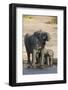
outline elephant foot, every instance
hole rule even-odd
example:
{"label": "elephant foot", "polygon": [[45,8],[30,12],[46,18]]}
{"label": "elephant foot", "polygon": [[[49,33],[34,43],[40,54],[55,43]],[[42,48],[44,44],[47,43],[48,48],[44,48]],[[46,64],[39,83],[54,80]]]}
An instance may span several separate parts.
{"label": "elephant foot", "polygon": [[38,62],[34,63],[36,64],[40,63]]}
{"label": "elephant foot", "polygon": [[53,65],[53,63],[51,63],[51,68]]}
{"label": "elephant foot", "polygon": [[32,68],[36,69],[36,65],[34,64],[32,64]]}

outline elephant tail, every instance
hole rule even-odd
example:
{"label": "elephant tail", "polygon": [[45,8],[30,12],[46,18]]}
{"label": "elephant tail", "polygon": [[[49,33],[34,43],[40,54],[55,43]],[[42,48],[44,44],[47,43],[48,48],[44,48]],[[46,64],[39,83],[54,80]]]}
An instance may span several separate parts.
{"label": "elephant tail", "polygon": [[30,50],[30,38],[29,40],[30,36],[29,34],[26,34],[24,38],[25,48],[26,46],[26,51],[29,52]]}
{"label": "elephant tail", "polygon": [[27,33],[24,38],[25,46],[29,45],[28,44],[29,38],[29,34]]}

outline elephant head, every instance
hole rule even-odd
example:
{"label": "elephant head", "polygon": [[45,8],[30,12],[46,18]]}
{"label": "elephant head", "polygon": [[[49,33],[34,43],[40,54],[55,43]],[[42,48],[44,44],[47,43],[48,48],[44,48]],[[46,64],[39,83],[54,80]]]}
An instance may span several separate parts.
{"label": "elephant head", "polygon": [[44,45],[47,43],[45,42],[50,40],[50,36],[48,32],[44,32],[40,30],[40,31],[35,32],[34,34],[38,39],[39,40],[41,45],[44,46]]}

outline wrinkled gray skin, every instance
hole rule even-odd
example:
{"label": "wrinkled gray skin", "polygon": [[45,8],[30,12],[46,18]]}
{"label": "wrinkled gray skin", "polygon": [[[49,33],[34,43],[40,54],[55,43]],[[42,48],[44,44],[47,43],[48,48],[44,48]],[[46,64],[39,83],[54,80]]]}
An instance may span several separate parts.
{"label": "wrinkled gray skin", "polygon": [[43,62],[43,57],[44,53],[43,55],[44,46],[46,45],[46,41],[50,40],[49,39],[49,34],[47,32],[37,31],[38,32],[34,32],[32,35],[26,34],[24,40],[27,54],[28,60],[29,65],[31,63],[30,60],[30,54],[32,54],[32,65],[35,66],[36,60],[36,54],[38,51],[38,49],[41,49],[41,65],[45,64]]}

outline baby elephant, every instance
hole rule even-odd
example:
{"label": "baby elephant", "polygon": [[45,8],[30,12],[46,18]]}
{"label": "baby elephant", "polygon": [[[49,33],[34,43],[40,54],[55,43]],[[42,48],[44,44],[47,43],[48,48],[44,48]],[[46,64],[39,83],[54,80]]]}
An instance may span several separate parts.
{"label": "baby elephant", "polygon": [[49,49],[45,49],[44,52],[44,63],[46,59],[47,63],[48,67],[50,64],[52,67],[53,63],[53,58],[54,54],[53,50]]}
{"label": "baby elephant", "polygon": [[[49,49],[45,49],[44,47],[43,54],[43,61],[44,65],[45,63],[49,66],[50,64],[52,67],[53,63],[53,58],[54,54],[53,50]],[[36,63],[41,63],[42,62],[41,57],[41,50],[39,50],[36,55]]]}

